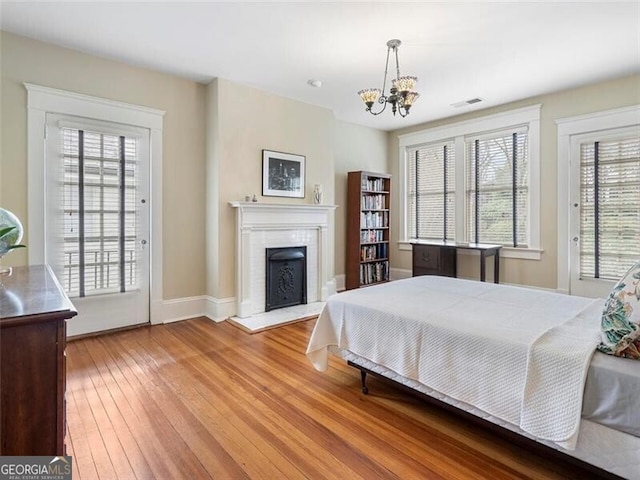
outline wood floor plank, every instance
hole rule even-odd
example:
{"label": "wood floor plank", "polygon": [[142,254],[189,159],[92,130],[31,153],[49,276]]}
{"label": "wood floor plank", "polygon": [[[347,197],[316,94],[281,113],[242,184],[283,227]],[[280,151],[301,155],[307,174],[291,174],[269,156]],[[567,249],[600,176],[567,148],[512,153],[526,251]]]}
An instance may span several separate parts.
{"label": "wood floor plank", "polygon": [[[229,403],[233,404],[233,401],[222,404],[224,410],[221,414],[220,418],[224,427],[221,431],[220,425],[214,424],[212,431],[218,435],[225,434],[230,434],[235,438],[236,442],[244,442],[243,448],[237,450],[238,455],[248,455],[249,459],[244,459],[240,458],[238,462],[243,464],[245,468],[250,468],[254,464],[254,475],[261,475],[265,478],[274,478],[274,476],[281,476],[282,472],[275,470],[270,472],[269,468],[265,468],[268,459],[263,452],[247,442],[245,436],[237,432],[242,419],[239,419],[235,422],[229,422],[228,417],[234,410],[228,407]],[[188,385],[190,387],[178,393],[183,397],[187,397],[189,392],[193,390],[194,378],[189,378],[189,368],[183,359],[178,366],[177,371],[179,376],[176,381],[172,381],[170,366],[171,362],[166,360],[167,355],[172,356],[186,358],[187,356],[180,353],[174,347],[178,347],[178,342],[172,340],[167,346],[167,348],[162,348],[163,352],[162,356],[166,358],[162,362],[162,376],[168,380],[167,385],[172,388],[176,388],[182,384]],[[196,411],[199,417],[206,417],[210,410],[216,406],[208,403],[204,411]],[[264,456],[263,462],[255,465],[254,458]],[[234,472],[232,476],[220,478],[239,478],[240,473]],[[193,396],[189,402],[188,408],[192,406]],[[190,346],[183,347],[190,351],[194,350]],[[226,454],[225,448],[218,451]],[[214,395],[209,394],[208,397],[215,398]],[[197,382],[196,386],[203,382]],[[268,443],[265,447],[269,447]],[[216,384],[219,383],[216,379]]]}
{"label": "wood floor plank", "polygon": [[370,395],[361,394],[359,372],[335,357],[330,360],[328,372],[315,372],[304,354],[314,321],[301,322],[251,335],[226,322],[218,323],[202,318],[158,326],[145,327],[70,342],[67,349],[68,447],[74,458],[74,480],[99,478],[138,479],[325,479],[329,480],[358,479],[549,479],[594,478],[580,468],[561,460],[549,459],[514,444],[492,432],[404,392],[382,380],[370,379]]}
{"label": "wood floor plank", "polygon": [[93,383],[100,395],[101,401],[114,431],[121,446],[120,448],[113,441],[108,444],[113,447],[109,454],[120,459],[117,463],[121,464],[120,468],[129,468],[132,473],[122,470],[118,471],[118,478],[134,477],[138,479],[153,478],[162,471],[155,472],[151,465],[155,464],[155,459],[151,457],[147,458],[142,450],[140,437],[136,435],[136,427],[135,416],[131,415],[126,394],[118,383],[119,378],[119,371],[110,369],[109,366],[115,363],[113,357],[102,346],[101,342],[95,341],[91,343],[89,354],[94,362],[98,375],[93,375]]}
{"label": "wood floor plank", "polygon": [[[91,456],[97,474],[97,478],[108,480],[118,478],[111,459],[106,447],[105,440],[106,436],[108,441],[114,441],[110,433],[110,424],[104,418],[102,407],[98,398],[92,378],[88,378],[86,384],[86,388],[77,389],[72,387],[67,393],[67,395],[79,413],[79,419],[82,424],[83,433],[88,449],[87,455]],[[82,354],[78,357],[82,360]]]}
{"label": "wood floor plank", "polygon": [[[312,455],[299,455],[297,451],[306,449],[306,438],[294,438],[298,430],[281,417],[274,418],[273,412],[264,405],[251,389],[243,389],[242,395],[237,395],[235,389],[228,388],[228,384],[222,384],[217,379],[225,374],[225,370],[216,370],[221,362],[221,357],[212,358],[210,354],[192,362],[189,368],[197,383],[196,389],[201,393],[203,398],[210,397],[215,398],[224,405],[234,405],[225,414],[229,416],[236,428],[242,432],[247,442],[253,443],[262,453],[268,453],[266,461],[275,464],[281,470],[279,478],[307,478],[300,472],[300,468],[307,470],[322,460],[324,452],[316,452]],[[316,468],[315,478],[344,478],[345,471],[338,476],[327,469],[328,476]],[[264,470],[264,465],[257,465],[259,471]],[[290,448],[294,442],[298,448]],[[274,478],[270,473],[266,478]],[[242,385],[235,383],[236,388]],[[171,344],[164,347],[171,348]]]}
{"label": "wood floor plank", "polygon": [[[153,446],[153,450],[149,454],[149,458],[165,467],[171,477],[182,476],[189,476],[193,478],[212,478],[189,445],[186,439],[180,435],[180,430],[183,426],[181,413],[182,407],[179,401],[171,403],[175,399],[169,398],[170,392],[162,380],[152,374],[154,369],[147,369],[139,358],[140,344],[127,350],[126,355],[114,357],[114,361],[124,378],[121,383],[128,392],[126,398],[138,421],[146,429],[136,429],[143,434],[142,441]],[[113,345],[109,345],[105,350],[113,351]],[[183,453],[178,456],[174,455],[177,450]]]}
{"label": "wood floor plank", "polygon": [[[325,398],[314,399],[313,395],[317,389],[313,388],[302,388],[301,384],[293,382],[286,391],[281,389],[274,398],[272,408],[277,409],[278,405],[277,397],[286,396],[289,406],[293,406],[299,412],[300,422],[307,418],[312,418],[324,425],[338,438],[351,438],[350,446],[352,450],[367,451],[365,457],[382,458],[391,465],[392,469],[402,475],[409,472],[421,471],[421,474],[433,477],[438,474],[438,465],[428,463],[428,457],[412,457],[408,447],[414,439],[406,434],[401,448],[396,447],[394,442],[389,442],[389,435],[398,433],[395,428],[391,429],[388,423],[380,420],[373,416],[359,416],[356,423],[351,416],[352,402],[357,399],[353,396],[347,403],[333,400],[325,401]],[[268,371],[260,369],[259,364],[255,363],[246,372],[255,372],[264,377],[268,376]],[[286,385],[288,380],[293,377],[286,377],[281,379],[280,386]],[[464,472],[466,478],[474,478],[473,471]],[[330,449],[334,443],[329,441],[323,448]],[[455,458],[450,461],[449,470],[454,466]],[[375,464],[377,460],[366,462]],[[270,381],[276,382],[275,376]],[[483,469],[488,472],[488,465]],[[450,446],[449,457],[452,451]],[[443,464],[441,459],[438,463]]]}
{"label": "wood floor plank", "polygon": [[[316,402],[308,395],[304,395],[305,385],[313,387],[306,389],[310,394],[318,390],[309,382],[296,382],[294,375],[281,378],[279,384],[277,376],[272,376],[267,384],[277,384],[281,387],[292,381],[288,391],[280,390],[276,393],[276,397],[287,396],[290,405],[295,405],[307,416],[314,416],[316,420],[322,415],[322,423],[329,425],[331,430],[345,436],[361,430],[361,434],[353,436],[360,445],[349,445],[359,450],[365,445],[369,447],[368,455],[378,458],[385,458],[392,466],[394,470],[404,474],[407,469],[415,473],[416,469],[423,469],[420,474],[433,476],[444,473],[442,466],[448,463],[448,467],[444,469],[450,473],[453,467],[461,469],[461,463],[455,457],[455,449],[461,446],[449,445],[447,457],[440,458],[436,464],[431,464],[423,457],[411,457],[406,454],[412,452],[406,448],[414,441],[411,436],[401,432],[405,436],[402,449],[397,449],[393,446],[389,447],[387,423],[378,421],[375,417],[359,417],[357,424],[351,420],[350,411],[354,397],[342,407],[333,399],[329,402]],[[259,355],[246,359],[250,367],[243,370],[247,375],[254,374],[264,378],[269,376],[268,366],[264,362],[269,361],[273,362],[276,356],[268,351],[268,360],[261,360]],[[491,473],[491,465],[495,462],[489,457],[482,458],[475,457],[473,465],[461,472],[462,478],[481,478],[475,473],[479,466],[485,475]],[[518,474],[503,478],[519,478]],[[288,359],[286,364],[282,364],[283,369],[290,364]],[[249,382],[258,381],[258,377],[247,381]],[[284,352],[280,352],[282,359],[286,356]],[[324,448],[331,448],[331,442]],[[302,357],[296,352],[297,358]],[[378,448],[371,452],[372,447]],[[308,362],[304,358],[306,367]],[[351,392],[358,392],[356,388]],[[397,434],[395,428],[392,433]],[[258,365],[262,361],[262,367]],[[277,404],[271,407],[277,408]]]}
{"label": "wood floor plank", "polygon": [[81,411],[75,403],[73,392],[67,391],[66,396],[67,411],[74,413],[71,415],[67,415],[67,422],[69,433],[67,443],[73,444],[72,456],[73,478],[98,478],[96,467],[90,452],[88,440],[89,435],[85,431],[81,417]]}
{"label": "wood floor plank", "polygon": [[[174,403],[166,408],[175,413],[172,420],[177,431],[201,459],[205,458],[214,473],[213,478],[248,478],[240,464],[244,459],[237,462],[220,443],[214,434],[219,435],[237,430],[237,426],[227,421],[230,410],[224,411],[222,416],[209,427],[207,423],[209,413],[216,407],[207,401],[201,410],[199,401],[196,381],[191,375],[187,364],[182,361],[176,365],[165,362],[157,373],[150,372],[145,375],[154,378],[154,382],[166,381],[166,391],[161,401]],[[264,455],[257,449],[253,451],[244,448],[239,451],[253,457]],[[282,473],[276,470],[271,473],[267,467],[264,475]],[[220,464],[214,467],[212,463],[215,459]],[[178,403],[178,398],[184,403],[181,407]],[[256,469],[255,474],[264,474]],[[195,430],[200,438],[194,436]],[[171,390],[171,395],[167,394]]]}

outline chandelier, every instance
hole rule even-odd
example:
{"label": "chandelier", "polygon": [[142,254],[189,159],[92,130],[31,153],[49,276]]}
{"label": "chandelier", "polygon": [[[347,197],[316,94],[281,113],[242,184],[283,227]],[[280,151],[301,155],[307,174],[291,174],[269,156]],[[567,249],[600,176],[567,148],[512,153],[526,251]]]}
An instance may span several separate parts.
{"label": "chandelier", "polygon": [[[394,117],[397,111],[403,117],[407,116],[412,105],[418,99],[419,94],[413,90],[415,84],[419,78],[412,76],[400,76],[398,56],[398,48],[401,44],[401,40],[393,39],[387,42],[388,48],[382,89],[374,88],[363,89],[357,92],[366,105],[366,111],[374,115],[378,115],[383,112],[390,103]],[[389,62],[389,58],[392,51],[395,53],[396,73],[396,78],[392,80],[392,84],[388,96],[385,92]],[[377,113],[371,109],[376,101],[383,106]]]}

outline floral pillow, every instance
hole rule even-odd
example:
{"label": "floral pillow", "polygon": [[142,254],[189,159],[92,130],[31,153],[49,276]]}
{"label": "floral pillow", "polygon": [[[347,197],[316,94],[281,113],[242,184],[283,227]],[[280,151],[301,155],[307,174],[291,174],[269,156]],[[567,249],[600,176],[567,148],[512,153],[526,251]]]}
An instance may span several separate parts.
{"label": "floral pillow", "polygon": [[603,352],[612,355],[640,360],[640,261],[633,265],[611,291],[605,303],[601,324],[601,343],[597,349]]}

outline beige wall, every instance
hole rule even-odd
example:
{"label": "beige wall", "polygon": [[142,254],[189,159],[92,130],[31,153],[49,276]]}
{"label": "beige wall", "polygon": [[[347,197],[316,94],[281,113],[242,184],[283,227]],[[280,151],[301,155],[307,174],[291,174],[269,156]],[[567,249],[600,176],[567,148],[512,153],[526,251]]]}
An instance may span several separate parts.
{"label": "beige wall", "polygon": [[[389,147],[390,171],[397,177],[399,169],[398,152],[398,135],[404,134],[521,107],[542,103],[540,128],[541,136],[540,154],[541,168],[541,244],[544,251],[541,261],[513,259],[502,259],[501,264],[501,282],[552,288],[556,288],[557,250],[557,131],[556,119],[638,104],[640,104],[640,75],[636,75],[532,98],[493,108],[478,111],[389,133]],[[411,254],[407,251],[398,251],[396,242],[395,256],[392,256],[392,266],[396,268],[411,269]],[[477,260],[461,257],[462,276],[478,276]],[[398,240],[398,213],[392,221],[392,234],[394,242]]]}
{"label": "beige wall", "polygon": [[[209,238],[207,263],[208,269],[207,294],[217,299],[226,299],[235,295],[235,209],[229,206],[230,201],[244,200],[245,195],[256,195],[260,203],[311,203],[314,184],[323,184],[324,204],[334,204],[334,117],[332,111],[275,95],[222,79],[217,79],[207,86],[208,121],[207,126],[208,145],[207,152],[207,211]],[[306,181],[305,198],[301,199],[262,196],[262,149],[305,155]]]}
{"label": "beige wall", "polygon": [[[163,299],[170,299],[201,295],[205,293],[205,177],[205,128],[205,87],[197,83],[169,75],[131,66],[43,43],[1,31],[0,82],[1,115],[0,178],[0,206],[15,212],[27,226],[28,197],[27,186],[27,94],[24,82],[165,110],[163,138],[163,248]],[[2,263],[18,265],[27,263],[27,252],[18,251],[6,256]],[[23,242],[29,244],[28,231]]]}
{"label": "beige wall", "polygon": [[338,207],[335,218],[336,242],[336,275],[345,275],[346,210],[347,194],[347,172],[362,170],[384,173],[388,173],[387,144],[387,136],[386,132],[373,129],[346,122],[336,121],[335,128],[335,202]]}
{"label": "beige wall", "polygon": [[[398,182],[398,135],[542,102],[541,123],[542,244],[544,251],[541,261],[507,259],[502,262],[502,278],[505,282],[554,288],[556,283],[556,119],[564,117],[640,103],[640,76],[634,76],[529,99],[502,106],[388,133],[335,120],[332,111],[219,79],[206,86],[173,76],[123,64],[2,32],[0,36],[1,57],[0,96],[0,206],[13,211],[27,224],[27,181],[26,82],[165,110],[163,142],[164,299],[183,298],[207,294],[219,300],[235,296],[235,227],[234,212],[227,202],[255,193],[261,202],[310,203],[314,183],[322,183],[325,202],[338,204],[335,219],[335,274],[344,274],[346,172],[353,170],[389,171]],[[306,155],[306,196],[303,200],[261,196],[261,152],[263,148]],[[410,253],[395,249],[391,253],[392,268],[410,269]],[[27,263],[26,252],[16,251],[2,260],[10,266]],[[476,263],[463,262],[463,274],[475,275]],[[398,241],[398,214],[392,216],[392,239]]]}
{"label": "beige wall", "polygon": [[[227,203],[255,193],[260,202],[309,203],[315,182],[323,185],[324,203],[341,205],[346,197],[344,178],[347,171],[359,169],[386,170],[386,133],[337,121],[330,110],[302,103],[220,79],[206,86],[184,79],[80,53],[1,31],[0,123],[0,205],[14,212],[28,224],[26,99],[25,82],[165,110],[163,140],[163,187],[164,299],[184,298],[207,294],[219,300],[235,296],[235,227],[234,211]],[[303,200],[261,196],[261,152],[263,148],[306,155],[306,196]],[[344,209],[338,209],[336,223],[338,233],[335,239],[338,274],[344,271]],[[16,251],[2,260],[8,265],[27,264],[27,252]],[[335,180],[340,182],[340,197],[336,199]]]}

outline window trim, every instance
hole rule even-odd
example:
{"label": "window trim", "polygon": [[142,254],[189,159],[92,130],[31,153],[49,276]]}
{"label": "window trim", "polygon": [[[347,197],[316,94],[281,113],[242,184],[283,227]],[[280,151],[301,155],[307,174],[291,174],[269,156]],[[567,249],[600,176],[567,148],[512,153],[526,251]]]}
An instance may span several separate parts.
{"label": "window trim", "polygon": [[572,145],[577,137],[583,137],[587,135],[594,135],[599,132],[604,133],[608,130],[632,127],[640,125],[640,104],[621,108],[589,113],[584,115],[556,119],[557,131],[557,270],[557,290],[563,293],[570,294],[570,276],[571,278],[569,224],[571,204],[570,193],[572,179],[570,173],[570,162],[576,147]]}
{"label": "window trim", "polygon": [[[400,250],[410,249],[410,242],[406,219],[408,205],[407,190],[408,175],[407,168],[407,150],[424,145],[452,139],[456,145],[456,152],[464,152],[465,137],[482,135],[495,131],[524,126],[528,127],[529,145],[529,209],[528,213],[529,223],[529,248],[503,248],[500,255],[507,258],[514,258],[540,260],[542,251],[540,243],[540,117],[541,103],[530,106],[516,109],[398,136],[399,144],[398,160],[399,164],[399,235],[398,246]],[[456,238],[462,238],[466,217],[464,202],[456,202]],[[458,162],[456,159],[456,172],[463,172],[456,176],[456,191],[464,191],[464,161]],[[464,160],[464,154],[456,154]]]}

